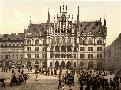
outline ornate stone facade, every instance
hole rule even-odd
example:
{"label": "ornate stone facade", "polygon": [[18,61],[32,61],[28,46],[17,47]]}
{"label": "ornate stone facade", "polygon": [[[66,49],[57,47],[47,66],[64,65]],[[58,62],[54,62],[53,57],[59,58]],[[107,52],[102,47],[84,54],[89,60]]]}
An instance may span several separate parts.
{"label": "ornate stone facade", "polygon": [[[103,25],[101,19],[96,21],[88,22],[83,22],[79,21],[79,6],[78,9],[77,20],[78,21],[74,22],[73,17],[73,15],[69,15],[67,12],[67,6],[62,5],[61,7],[60,5],[60,14],[57,14],[56,18],[55,16],[54,18],[54,22],[50,23],[50,14],[48,10],[48,18],[47,23],[37,24],[33,24],[30,22],[29,28],[25,30],[24,55],[24,57],[28,63],[33,62],[33,64],[32,65],[38,64],[38,67],[43,67],[43,62],[45,67],[50,67],[55,68],[53,67],[59,68],[57,67],[70,68],[77,68],[81,67],[90,68],[101,68],[103,63],[104,63],[104,58],[105,56],[104,51],[106,43],[107,29],[106,25],[106,21],[104,18],[104,22]],[[40,49],[37,51],[35,51],[35,47],[37,47]],[[31,44],[27,44],[27,41],[30,40]],[[36,39],[37,40],[39,41],[38,44],[35,44]],[[27,48],[31,48],[30,50],[28,49],[27,51]],[[37,59],[36,56],[36,55],[38,55]]]}

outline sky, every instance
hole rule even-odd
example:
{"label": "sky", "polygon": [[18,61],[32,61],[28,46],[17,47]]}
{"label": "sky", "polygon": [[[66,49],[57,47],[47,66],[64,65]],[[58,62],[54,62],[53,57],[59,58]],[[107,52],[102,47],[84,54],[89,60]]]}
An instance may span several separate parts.
{"label": "sky", "polygon": [[80,17],[79,15],[80,21],[92,21],[99,20],[101,17],[102,23],[104,18],[105,18],[107,22],[107,35],[106,46],[110,45],[112,42],[112,41],[116,39],[121,32],[121,1],[108,1],[110,0],[105,1],[101,0],[97,1],[87,0],[83,1],[77,0],[0,0],[0,33],[3,34],[18,33],[22,33],[24,32],[24,28],[27,28],[30,22],[30,15],[32,23],[40,23],[47,22],[48,8],[49,8],[51,20],[52,23],[53,21],[54,15],[56,16],[60,9],[59,8],[60,5],[63,5],[63,3],[68,6],[68,14],[72,15],[73,13],[74,20],[76,20],[78,5],[80,9]]}

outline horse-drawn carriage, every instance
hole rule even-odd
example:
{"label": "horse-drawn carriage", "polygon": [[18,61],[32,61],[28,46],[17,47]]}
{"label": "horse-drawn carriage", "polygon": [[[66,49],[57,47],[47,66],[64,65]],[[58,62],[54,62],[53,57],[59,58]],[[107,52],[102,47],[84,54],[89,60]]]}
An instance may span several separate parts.
{"label": "horse-drawn carriage", "polygon": [[21,75],[16,75],[18,76],[14,75],[12,77],[10,83],[11,87],[13,85],[19,85],[25,82],[26,82],[26,81],[29,77],[29,75],[27,74],[19,74]]}
{"label": "horse-drawn carriage", "polygon": [[7,86],[6,85],[5,81],[8,79],[10,79],[10,81],[9,85],[11,86],[15,85],[19,85],[25,82],[26,82],[26,81],[29,77],[29,75],[27,74],[20,74],[22,75],[19,75],[15,76],[17,75],[12,75],[12,77],[10,78],[1,77],[0,80],[0,85],[3,87]]}

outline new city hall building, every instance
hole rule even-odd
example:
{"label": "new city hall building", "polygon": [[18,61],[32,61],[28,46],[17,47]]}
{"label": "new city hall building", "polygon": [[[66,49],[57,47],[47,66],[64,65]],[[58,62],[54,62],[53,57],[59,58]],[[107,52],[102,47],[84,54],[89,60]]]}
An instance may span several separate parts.
{"label": "new city hall building", "polygon": [[102,68],[102,64],[104,63],[105,56],[104,51],[106,43],[106,37],[107,33],[106,20],[104,19],[103,25],[101,19],[94,21],[85,22],[81,22],[79,19],[79,6],[78,9],[77,18],[76,23],[73,19],[73,15],[69,15],[67,12],[67,6],[64,5],[60,6],[60,14],[57,14],[56,18],[55,16],[53,22],[50,21],[50,14],[48,10],[48,19],[46,23],[37,24],[33,24],[30,19],[30,24],[27,29],[24,30],[23,45],[23,56],[22,63],[26,64],[29,68],[30,66],[38,68],[43,67],[49,67],[56,68],[60,67],[65,68],[77,68],[81,67],[90,68]]}

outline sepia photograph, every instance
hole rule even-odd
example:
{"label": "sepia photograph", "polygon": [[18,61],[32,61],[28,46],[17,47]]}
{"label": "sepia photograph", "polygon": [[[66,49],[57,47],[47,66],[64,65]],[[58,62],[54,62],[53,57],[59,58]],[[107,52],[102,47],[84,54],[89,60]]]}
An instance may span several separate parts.
{"label": "sepia photograph", "polygon": [[121,29],[121,0],[74,0],[0,0],[0,90],[121,90]]}

